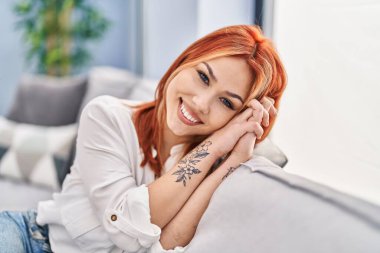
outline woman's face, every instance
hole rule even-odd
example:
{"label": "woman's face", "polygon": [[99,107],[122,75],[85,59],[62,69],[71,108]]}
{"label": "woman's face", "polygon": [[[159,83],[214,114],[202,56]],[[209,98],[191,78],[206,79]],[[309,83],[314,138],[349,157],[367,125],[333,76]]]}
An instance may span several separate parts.
{"label": "woman's face", "polygon": [[220,57],[182,70],[174,77],[168,85],[166,98],[167,122],[168,129],[175,135],[180,138],[184,138],[199,135],[205,136],[209,135],[226,124],[241,108],[248,95],[252,78],[249,67],[245,60],[237,57]]}

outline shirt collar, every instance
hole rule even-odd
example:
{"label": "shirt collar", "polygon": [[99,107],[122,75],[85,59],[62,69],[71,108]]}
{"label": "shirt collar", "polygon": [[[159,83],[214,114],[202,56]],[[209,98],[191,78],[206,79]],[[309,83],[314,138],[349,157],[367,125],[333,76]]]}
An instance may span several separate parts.
{"label": "shirt collar", "polygon": [[171,155],[175,155],[182,151],[182,150],[185,145],[186,144],[181,143],[183,144],[178,144],[173,146],[170,151],[170,155],[173,156]]}

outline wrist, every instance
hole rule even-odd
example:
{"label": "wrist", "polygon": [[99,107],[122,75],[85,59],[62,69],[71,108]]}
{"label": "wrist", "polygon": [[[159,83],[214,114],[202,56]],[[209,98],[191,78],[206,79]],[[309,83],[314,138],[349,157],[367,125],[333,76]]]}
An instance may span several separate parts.
{"label": "wrist", "polygon": [[211,177],[216,181],[219,183],[220,183],[237,169],[240,165],[240,160],[236,159],[236,157],[230,155],[229,157],[225,159],[221,165],[212,173],[210,177]]}
{"label": "wrist", "polygon": [[212,142],[212,146],[210,152],[211,150],[212,155],[217,159],[218,159],[226,155],[228,153],[223,149],[223,145],[217,141],[218,139],[211,138],[207,139]]}
{"label": "wrist", "polygon": [[240,156],[233,152],[232,152],[225,161],[225,165],[228,167],[239,167],[242,162],[244,162],[240,157]]}

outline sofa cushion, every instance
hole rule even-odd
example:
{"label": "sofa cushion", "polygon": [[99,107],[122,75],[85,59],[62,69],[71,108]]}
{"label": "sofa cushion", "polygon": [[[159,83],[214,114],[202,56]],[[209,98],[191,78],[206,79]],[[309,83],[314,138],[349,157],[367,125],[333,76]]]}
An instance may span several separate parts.
{"label": "sofa cushion", "polygon": [[81,102],[86,91],[86,85],[87,79],[85,76],[58,78],[48,76],[36,75],[24,75],[21,79],[21,81],[10,109],[6,116],[9,119],[20,123],[24,123],[47,126],[57,126],[71,124],[75,122]]}
{"label": "sofa cushion", "polygon": [[288,160],[287,156],[283,153],[281,149],[268,137],[256,145],[255,146],[253,154],[255,156],[262,156],[268,159],[275,164],[281,167],[282,169],[287,164]]}
{"label": "sofa cushion", "polygon": [[158,81],[152,79],[142,78],[137,81],[138,82],[134,86],[128,99],[132,100],[141,101],[150,101],[154,100],[154,97],[157,85],[158,85]]}
{"label": "sofa cushion", "polygon": [[193,240],[188,244],[187,253],[203,253],[235,252],[246,253],[257,252],[274,253],[287,252],[330,253],[343,252],[347,253],[366,252],[380,252],[380,207],[339,192],[301,177],[287,173],[262,156],[257,156],[251,160],[245,163],[221,183],[213,195],[207,209],[202,217]]}
{"label": "sofa cushion", "polygon": [[78,126],[75,124],[57,127],[49,127],[18,123],[9,120],[0,116],[0,176],[7,177],[35,184],[47,186],[53,189],[59,189],[62,182],[66,174],[65,168],[69,155],[70,148],[74,140]]}
{"label": "sofa cushion", "polygon": [[39,201],[48,200],[52,198],[53,190],[45,187],[27,183],[0,176],[0,211],[9,210],[22,210],[37,209],[37,205]]}
{"label": "sofa cushion", "polygon": [[116,97],[125,99],[129,97],[132,89],[138,80],[138,79],[133,73],[126,70],[112,67],[102,66],[93,68],[89,73],[88,78],[88,84],[87,91],[84,97],[80,107],[79,112],[77,117],[79,122],[80,114],[85,105],[91,100],[96,97],[102,95],[110,95]]}

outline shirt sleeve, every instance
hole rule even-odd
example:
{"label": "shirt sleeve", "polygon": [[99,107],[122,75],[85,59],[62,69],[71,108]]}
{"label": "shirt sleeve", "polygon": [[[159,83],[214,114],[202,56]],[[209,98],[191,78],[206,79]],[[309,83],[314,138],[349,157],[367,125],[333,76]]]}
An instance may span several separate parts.
{"label": "shirt sleeve", "polygon": [[[128,191],[129,198],[127,200],[127,206],[135,207],[129,210],[129,212],[125,212],[125,210],[120,212],[113,210],[108,210],[107,217],[111,217],[109,222],[112,223],[122,231],[126,233],[131,233],[130,229],[134,225],[129,226],[125,226],[131,219],[139,227],[144,228],[145,231],[149,231],[151,224],[146,217],[150,218],[149,199],[148,188],[144,185],[132,189]],[[148,250],[149,253],[180,253],[185,252],[187,246],[185,247],[178,246],[173,249],[165,250],[162,246],[159,240],[158,236]],[[145,236],[141,234],[140,242],[146,245],[146,242],[144,242]],[[160,236],[161,231],[159,227],[156,227],[160,230],[158,232]],[[120,221],[118,217],[121,217]],[[136,233],[140,233],[137,230]]]}
{"label": "shirt sleeve", "polygon": [[137,156],[139,151],[135,148],[138,143],[135,136],[134,127],[129,112],[125,110],[124,105],[115,103],[115,98],[108,96],[100,96],[89,102],[85,107],[81,115],[78,132],[76,156],[75,162],[82,182],[95,211],[108,235],[115,245],[127,252],[145,252],[160,240],[161,228],[150,222],[149,195],[146,185],[137,185],[132,173],[131,156]]}
{"label": "shirt sleeve", "polygon": [[149,250],[148,253],[181,253],[185,252],[188,247],[188,245],[184,247],[178,246],[173,249],[166,250],[164,249],[163,248],[160,242],[161,241],[156,241]]}

